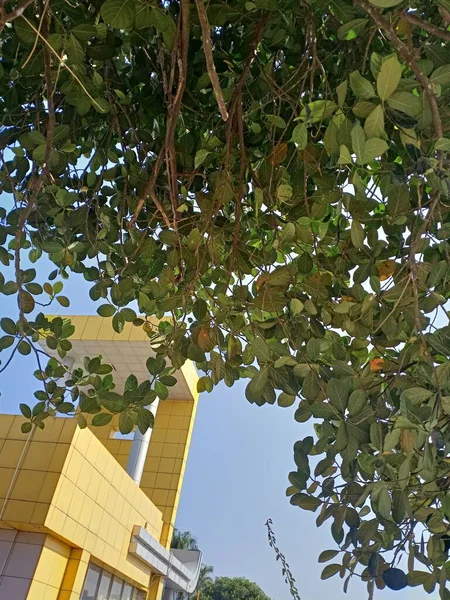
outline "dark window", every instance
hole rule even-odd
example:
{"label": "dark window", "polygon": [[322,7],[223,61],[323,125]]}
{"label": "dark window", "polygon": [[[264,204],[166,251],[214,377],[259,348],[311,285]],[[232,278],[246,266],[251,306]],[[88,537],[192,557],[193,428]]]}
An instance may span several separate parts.
{"label": "dark window", "polygon": [[84,587],[80,600],[144,600],[144,592],[123,581],[122,579],[106,571],[95,565],[91,564],[88,569]]}
{"label": "dark window", "polygon": [[101,572],[100,568],[96,566],[91,564],[89,567],[85,582],[84,589],[80,600],[97,600],[97,590]]}
{"label": "dark window", "polygon": [[111,587],[112,575],[105,571],[103,571],[99,586],[96,600],[108,600],[109,596],[109,592]]}

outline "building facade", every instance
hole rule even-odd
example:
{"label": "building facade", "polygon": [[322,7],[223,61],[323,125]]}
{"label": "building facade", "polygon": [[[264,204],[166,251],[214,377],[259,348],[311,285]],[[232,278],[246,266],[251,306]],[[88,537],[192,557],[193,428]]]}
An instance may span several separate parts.
{"label": "building facade", "polygon": [[[79,429],[74,418],[47,419],[44,430],[34,429],[30,435],[21,433],[22,416],[0,415],[0,600],[159,600],[164,592],[167,599],[181,592],[193,592],[197,580],[201,558],[200,552],[169,551],[197,407],[196,374],[193,366],[188,364],[176,373],[177,381],[168,400],[160,401],[155,412],[155,423],[150,435],[128,439],[118,433],[117,423],[113,420],[108,426]],[[144,365],[150,349],[146,332],[128,323],[120,335],[111,330],[111,320],[98,317],[71,317],[75,330],[69,355],[75,366],[87,356],[102,354],[104,361],[114,365],[118,391],[129,374],[134,373],[141,382],[148,376]],[[130,470],[130,456],[138,452],[142,460],[136,476],[136,465]]]}

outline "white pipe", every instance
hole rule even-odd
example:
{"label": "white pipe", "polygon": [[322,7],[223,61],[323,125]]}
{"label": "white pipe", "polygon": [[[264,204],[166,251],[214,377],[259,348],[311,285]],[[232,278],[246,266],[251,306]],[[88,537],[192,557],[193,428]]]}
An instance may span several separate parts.
{"label": "white pipe", "polygon": [[[138,486],[140,485],[152,432],[152,428],[149,428],[143,435],[137,427],[133,439],[129,457],[126,468],[126,471],[132,478]],[[150,410],[155,417],[159,402],[159,398],[156,398],[150,406]]]}

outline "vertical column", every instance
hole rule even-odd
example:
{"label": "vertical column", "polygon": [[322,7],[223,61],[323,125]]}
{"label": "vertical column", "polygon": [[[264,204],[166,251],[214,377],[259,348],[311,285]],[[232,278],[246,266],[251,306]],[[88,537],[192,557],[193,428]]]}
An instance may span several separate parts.
{"label": "vertical column", "polygon": [[[126,469],[126,471],[132,478],[139,487],[141,480],[150,441],[152,433],[152,429],[150,427],[143,435],[137,427],[136,428]],[[159,402],[159,398],[156,398],[151,405],[150,410],[155,417]]]}

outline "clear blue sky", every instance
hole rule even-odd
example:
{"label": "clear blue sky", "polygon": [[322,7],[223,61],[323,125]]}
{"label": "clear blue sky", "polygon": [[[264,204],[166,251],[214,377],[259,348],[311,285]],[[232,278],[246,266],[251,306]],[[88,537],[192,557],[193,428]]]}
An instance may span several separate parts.
{"label": "clear blue sky", "polygon": [[[177,521],[178,528],[191,530],[197,536],[206,563],[213,565],[217,575],[244,576],[258,583],[273,600],[290,600],[289,593],[281,575],[281,565],[275,561],[273,551],[268,547],[264,523],[268,517],[272,518],[279,546],[290,564],[302,600],[364,600],[366,596],[365,586],[355,579],[346,595],[342,590],[342,582],[338,577],[322,582],[319,575],[323,566],[316,562],[321,550],[336,548],[327,524],[316,529],[314,514],[290,505],[285,493],[288,472],[294,468],[292,449],[294,442],[310,434],[310,425],[295,423],[292,410],[271,406],[258,407],[247,402],[244,395],[245,384],[241,382],[230,389],[223,385],[210,394],[203,394],[200,400]],[[0,412],[17,412],[19,402],[33,402],[32,393],[36,388],[32,372],[36,368],[31,354],[27,357],[17,356],[0,378]],[[80,276],[74,275],[65,284],[65,294],[72,300],[69,310],[55,305],[49,312],[63,314],[95,314],[95,305],[88,297],[88,285]],[[436,599],[438,594],[426,595],[421,587],[401,592],[375,592],[378,600],[392,600],[406,593],[409,600]],[[16,318],[15,297],[0,296],[1,307],[0,314]],[[9,354],[2,352],[2,364]]]}

